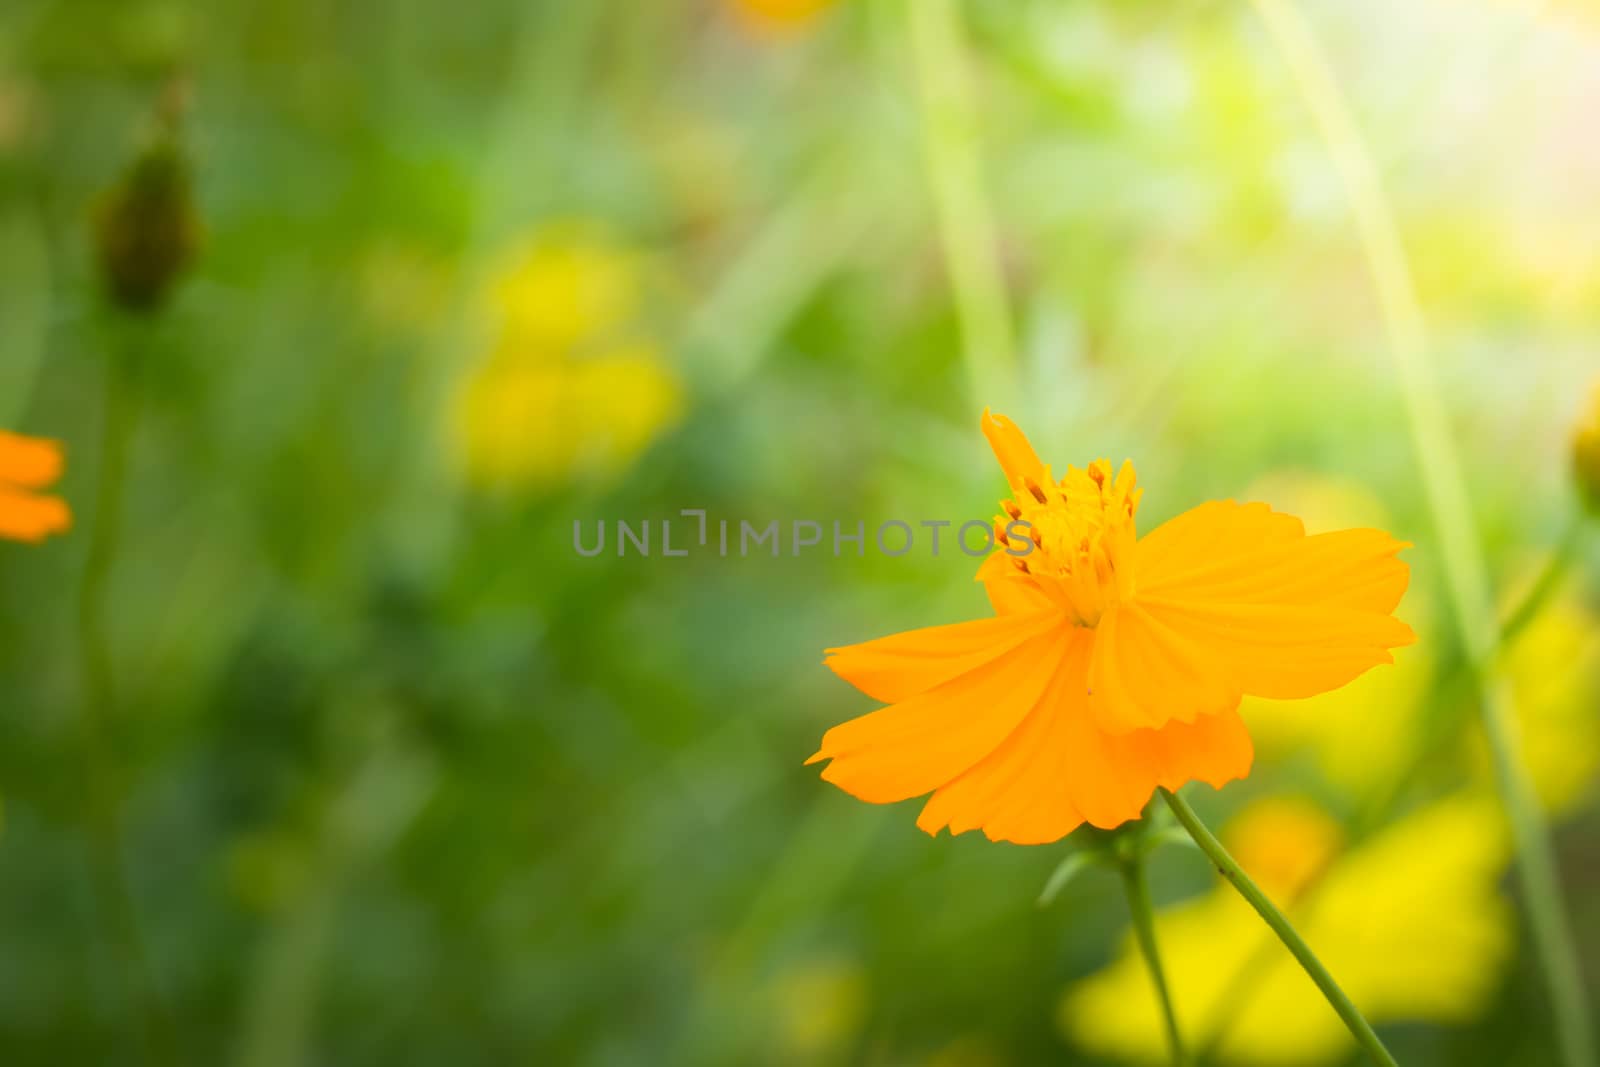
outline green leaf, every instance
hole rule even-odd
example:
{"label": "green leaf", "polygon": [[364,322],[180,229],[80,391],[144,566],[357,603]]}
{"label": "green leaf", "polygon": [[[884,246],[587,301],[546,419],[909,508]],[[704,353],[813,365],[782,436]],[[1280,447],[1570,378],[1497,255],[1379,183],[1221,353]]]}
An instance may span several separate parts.
{"label": "green leaf", "polygon": [[1037,902],[1040,907],[1048,907],[1064,888],[1079,874],[1095,861],[1091,853],[1076,850],[1064,857],[1055,868],[1044,885]]}

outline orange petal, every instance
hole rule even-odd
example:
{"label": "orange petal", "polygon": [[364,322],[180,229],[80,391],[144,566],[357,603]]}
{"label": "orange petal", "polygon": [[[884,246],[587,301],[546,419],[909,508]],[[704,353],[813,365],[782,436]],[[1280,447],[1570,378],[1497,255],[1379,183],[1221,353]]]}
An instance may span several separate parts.
{"label": "orange petal", "polygon": [[1254,503],[1240,505],[1231,500],[1208,502],[1179,515],[1146,534],[1137,542],[1140,587],[1180,576],[1190,566],[1203,563],[1218,554],[1241,551],[1247,554],[1266,545],[1293,541],[1305,536],[1304,524],[1297,518],[1272,511],[1266,504]]}
{"label": "orange petal", "polygon": [[1171,720],[1187,722],[1233,705],[1240,693],[1279,698],[1305,697],[1341,686],[1373,666],[1394,661],[1388,649],[1413,642],[1413,631],[1390,614],[1406,588],[1410,569],[1394,555],[1406,545],[1377,530],[1352,530],[1307,537],[1300,521],[1258,504],[1206,503],[1166,523],[1138,543],[1136,596],[1103,616],[1090,678],[1097,721],[1111,731],[1157,726]]}
{"label": "orange petal", "polygon": [[1185,723],[1237,707],[1241,693],[1230,672],[1217,662],[1212,648],[1147,609],[1141,599],[1113,605],[1101,618],[1088,675],[1089,702],[1100,728],[1112,732],[1159,727],[1173,721]]}
{"label": "orange petal", "polygon": [[1156,774],[1156,784],[1173,791],[1190,781],[1201,781],[1219,789],[1228,781],[1247,777],[1253,762],[1253,744],[1244,722],[1237,709],[1200,717],[1193,723],[1174,722],[1156,730],[1142,730],[1114,737],[1116,741],[1126,738],[1147,756]]}
{"label": "orange petal", "polygon": [[1408,545],[1374,529],[1351,529],[1307,537],[1299,519],[1274,512],[1263,503],[1240,505],[1230,502],[1210,502],[1175,518],[1143,538],[1138,545],[1138,585],[1141,595],[1234,602],[1316,603],[1386,614],[1393,611],[1407,587],[1410,568],[1393,555]]}
{"label": "orange petal", "polygon": [[982,429],[1013,488],[1021,492],[1027,479],[1041,486],[1050,481],[1048,473],[1024,434],[1008,417],[991,414],[986,408],[981,421]]}
{"label": "orange petal", "polygon": [[1022,725],[988,756],[934,793],[918,816],[917,825],[931,835],[948,826],[953,834],[981,828],[991,840],[1007,840],[1019,843],[1045,843],[1059,839],[1082,823],[1084,817],[1072,800],[1064,772],[1069,750],[1073,691],[1081,689],[1084,649],[1092,638],[1087,631],[1074,630],[1064,660]]}
{"label": "orange petal", "polygon": [[1415,642],[1415,635],[1408,625],[1390,615],[1315,605],[1187,602],[1152,599],[1140,599],[1146,612],[1205,647],[1245,694],[1277,699],[1304,698],[1341,687],[1374,666],[1394,662],[1389,649]]}
{"label": "orange petal", "polygon": [[924,692],[996,659],[1029,638],[1060,624],[1059,616],[1033,613],[1026,615],[1010,615],[909,631],[851,646],[827,650],[825,662],[836,674],[869,696],[886,703],[895,703]]}
{"label": "orange petal", "polygon": [[57,442],[0,431],[0,482],[28,488],[40,488],[53,483],[60,477],[62,466],[62,455],[60,446]]}
{"label": "orange petal", "polygon": [[1216,785],[1248,774],[1253,754],[1250,739],[1237,712],[1230,710],[1188,724],[1174,723],[1160,729],[1110,734],[1097,729],[1085,689],[1096,633],[1077,629],[1065,661],[1026,720],[991,755],[933,794],[919,817],[918,826],[931,834],[948,825],[953,834],[981,828],[989,839],[1025,844],[1054,842],[1085,821],[1107,830],[1139,816],[1158,785],[1176,789],[1194,779]]}
{"label": "orange petal", "polygon": [[0,486],[0,538],[37,543],[52,534],[65,531],[71,524],[71,514],[65,503],[60,498],[36,496]]}
{"label": "orange petal", "polygon": [[929,690],[828,730],[817,753],[807,761],[832,760],[821,776],[862,800],[886,803],[924,794],[945,784],[989,754],[1011,734],[1036,703],[1062,660],[1071,628],[1053,618],[1050,627],[987,662]]}
{"label": "orange petal", "polygon": [[987,596],[998,615],[1033,614],[1050,611],[1062,611],[1061,606],[1030,576],[1017,568],[1015,561],[1024,557],[1015,557],[1002,550],[990,555],[978,569],[975,580],[984,583]]}

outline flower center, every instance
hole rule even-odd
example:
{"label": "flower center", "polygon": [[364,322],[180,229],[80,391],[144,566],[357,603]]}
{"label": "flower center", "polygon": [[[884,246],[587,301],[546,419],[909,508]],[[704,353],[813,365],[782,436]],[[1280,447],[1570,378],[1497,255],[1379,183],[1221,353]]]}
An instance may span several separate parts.
{"label": "flower center", "polygon": [[1094,627],[1111,604],[1132,594],[1134,586],[1135,517],[1142,490],[1135,487],[1136,475],[1131,462],[1126,462],[1113,480],[1110,461],[1098,459],[1083,470],[1070,466],[1059,482],[1051,480],[1048,467],[1044,468],[1043,485],[1027,477],[1012,498],[1001,502],[1006,514],[996,520],[1012,553],[1020,550],[1016,536],[1030,537],[1035,547],[1025,555],[1012,555],[1019,568],[1036,579],[1045,592],[1057,600],[1080,625]]}

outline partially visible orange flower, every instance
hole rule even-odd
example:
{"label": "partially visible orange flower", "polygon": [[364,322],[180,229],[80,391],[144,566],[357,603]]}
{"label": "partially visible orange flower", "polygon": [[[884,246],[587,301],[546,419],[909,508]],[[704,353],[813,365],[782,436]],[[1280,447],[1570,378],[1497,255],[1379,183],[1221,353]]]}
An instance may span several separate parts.
{"label": "partially visible orange flower", "polygon": [[60,477],[63,465],[60,447],[54,442],[0,431],[0,538],[37,543],[52,534],[62,532],[70,527],[71,515],[67,505],[58,497],[39,495],[35,491],[47,488]]}
{"label": "partially visible orange flower", "polygon": [[834,5],[837,0],[730,0],[731,5],[747,23],[758,30],[781,33],[795,31],[809,24]]}
{"label": "partially visible orange flower", "polygon": [[917,822],[928,833],[982,829],[990,839],[1026,843],[1054,842],[1084,822],[1106,829],[1137,818],[1155,790],[1201,779],[1216,787],[1248,773],[1254,750],[1237,708],[1243,695],[1297,699],[1338,688],[1375,665],[1394,662],[1389,649],[1415,641],[1412,630],[1391,615],[1408,584],[1410,570],[1395,554],[1408,546],[1375,529],[1357,529],[1307,536],[1300,520],[1255,503],[1208,502],[1137,538],[1135,518],[1141,495],[1131,462],[1115,475],[1104,458],[1056,480],[1010,420],[985,413],[982,426],[1014,491],[996,522],[997,549],[978,570],[996,617],[914,631],[829,651],[826,664],[860,690],[890,706],[829,729],[812,761],[832,760],[821,776],[862,800],[883,804],[932,793]]}

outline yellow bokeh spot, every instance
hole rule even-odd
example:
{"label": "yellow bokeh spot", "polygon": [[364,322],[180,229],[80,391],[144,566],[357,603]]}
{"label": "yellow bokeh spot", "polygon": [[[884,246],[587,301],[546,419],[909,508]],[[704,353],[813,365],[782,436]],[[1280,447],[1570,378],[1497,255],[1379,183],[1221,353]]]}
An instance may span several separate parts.
{"label": "yellow bokeh spot", "polygon": [[635,312],[639,285],[637,260],[630,250],[591,233],[582,224],[570,223],[547,229],[510,254],[492,289],[494,307],[500,326],[500,345],[532,355],[552,356],[612,333],[627,323]]}
{"label": "yellow bokeh spot", "polygon": [[682,387],[676,375],[649,346],[639,345],[582,359],[535,360],[503,355],[490,360],[464,387],[457,409],[456,428],[468,481],[484,488],[522,488],[548,486],[579,478],[609,478],[626,469],[660,432],[677,421],[682,411]]}
{"label": "yellow bokeh spot", "polygon": [[[1570,596],[1549,602],[1529,623],[1507,652],[1504,665],[1521,731],[1524,757],[1540,799],[1548,810],[1559,814],[1573,809],[1586,798],[1600,769],[1600,717],[1596,716],[1593,695],[1600,686],[1600,620],[1578,597]],[[1473,766],[1484,781],[1492,780],[1492,767],[1480,729],[1471,735],[1470,749]]]}
{"label": "yellow bokeh spot", "polygon": [[470,372],[458,389],[450,419],[460,467],[469,484],[486,490],[545,489],[570,482],[606,480],[626,470],[652,442],[681,418],[685,393],[678,374],[655,345],[640,338],[637,321],[640,259],[636,253],[598,236],[595,227],[567,223],[544,230],[522,243],[491,286],[493,313],[488,333],[497,340],[487,358]]}
{"label": "yellow bokeh spot", "polygon": [[781,1059],[811,1060],[826,1057],[831,1063],[858,1035],[865,1020],[868,1000],[867,982],[861,967],[853,961],[841,959],[814,959],[792,966],[777,975],[771,990],[778,1043],[790,1056]]}
{"label": "yellow bokeh spot", "polygon": [[1236,859],[1269,894],[1284,900],[1295,899],[1321,875],[1341,849],[1344,835],[1338,823],[1311,801],[1297,798],[1281,798],[1258,803],[1240,813],[1229,825],[1226,844]]}

